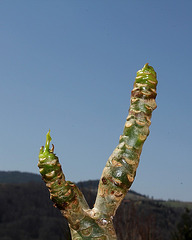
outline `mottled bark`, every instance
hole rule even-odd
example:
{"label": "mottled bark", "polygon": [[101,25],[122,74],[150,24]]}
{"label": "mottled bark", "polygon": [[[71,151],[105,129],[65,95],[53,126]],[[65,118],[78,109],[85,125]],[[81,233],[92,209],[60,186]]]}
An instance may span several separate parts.
{"label": "mottled bark", "polygon": [[45,147],[40,148],[39,161],[38,167],[39,165],[40,172],[50,192],[50,196],[52,200],[69,222],[72,238],[74,240],[116,240],[116,236],[112,220],[118,207],[132,184],[134,180],[139,162],[143,144],[149,134],[149,127],[151,123],[151,119],[152,111],[156,108],[156,104],[155,100],[156,96],[156,84],[157,86],[156,74],[153,68],[147,64],[136,73],[137,74],[131,96],[131,102],[129,112],[122,135],[120,137],[119,143],[108,160],[102,174],[99,184],[96,201],[93,209],[90,209],[82,193],[75,184],[65,180],[58,158],[53,152],[53,146],[50,151],[49,147],[51,139],[50,132],[48,132]]}

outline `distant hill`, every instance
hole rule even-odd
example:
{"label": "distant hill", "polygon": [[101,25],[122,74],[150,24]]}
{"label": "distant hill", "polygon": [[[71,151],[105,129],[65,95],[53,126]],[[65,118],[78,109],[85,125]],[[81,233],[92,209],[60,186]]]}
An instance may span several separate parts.
{"label": "distant hill", "polygon": [[[77,183],[77,185],[80,189],[84,189],[84,192],[85,190],[90,191],[96,195],[98,187],[99,181],[100,180],[90,180],[86,181],[81,181]],[[125,201],[128,200],[148,200],[150,199],[146,196],[138,193],[132,190],[129,190],[126,197],[125,196]]]}
{"label": "distant hill", "polygon": [[[0,184],[21,184],[34,182],[39,183],[43,183],[42,178],[41,178],[40,174],[36,174],[27,172],[13,171],[0,171]],[[89,192],[90,192],[96,197],[97,192],[98,188],[99,180],[89,180],[85,181],[81,181],[75,184],[81,189],[82,189],[85,194],[85,195]],[[132,190],[129,190],[124,200],[125,202],[128,201],[151,201],[152,199],[146,196],[136,192]],[[171,201],[171,200],[167,201],[155,200],[154,198],[154,201],[160,202],[164,205],[168,207],[184,208],[186,207],[190,209],[192,209],[192,202]]]}
{"label": "distant hill", "polygon": [[[45,185],[41,179],[40,175],[31,173],[25,173],[16,171],[10,172],[0,171],[0,239],[3,240],[38,240],[53,240],[71,240],[68,226],[66,221],[61,215],[60,211],[56,208],[53,207],[53,203],[49,198],[49,192]],[[114,226],[117,231],[118,239],[125,240],[135,239],[140,240],[146,240],[150,239],[157,240],[171,240],[171,233],[175,231],[178,223],[186,207],[192,210],[192,203],[188,203],[176,201],[161,201],[152,199],[130,190],[127,195],[120,205],[114,218]],[[78,187],[82,190],[89,205],[92,207],[95,201],[99,180],[90,180],[77,183]]]}
{"label": "distant hill", "polygon": [[[40,175],[38,174],[31,173],[27,172],[13,171],[0,171],[0,185],[1,183],[6,184],[16,184],[34,182],[42,182],[42,179]],[[77,183],[76,183],[79,188],[84,189],[90,190],[94,193],[97,193],[98,186],[99,182],[99,180],[90,180],[86,181],[81,181]],[[148,198],[145,196],[140,194],[135,192],[135,191],[130,190],[129,193],[129,197],[135,199],[141,199]]]}
{"label": "distant hill", "polygon": [[42,181],[41,178],[41,176],[37,174],[24,172],[14,171],[0,171],[0,183],[12,184],[16,184],[32,182],[38,182]]}

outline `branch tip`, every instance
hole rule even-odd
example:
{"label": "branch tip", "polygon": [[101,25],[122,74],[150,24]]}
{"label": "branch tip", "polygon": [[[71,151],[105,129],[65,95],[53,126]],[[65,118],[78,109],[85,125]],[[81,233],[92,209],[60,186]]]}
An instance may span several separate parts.
{"label": "branch tip", "polygon": [[52,139],[50,135],[50,130],[49,130],[46,136],[46,140],[45,147],[44,151],[49,151],[49,146]]}
{"label": "branch tip", "polygon": [[54,144],[52,144],[52,147],[50,151],[51,152],[53,153],[54,151]]}

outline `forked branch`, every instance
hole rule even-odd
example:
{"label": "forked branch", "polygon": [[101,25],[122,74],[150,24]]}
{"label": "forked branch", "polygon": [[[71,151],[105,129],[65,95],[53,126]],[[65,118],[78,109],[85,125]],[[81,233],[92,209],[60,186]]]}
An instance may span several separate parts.
{"label": "forked branch", "polygon": [[50,134],[50,130],[47,134],[45,147],[40,148],[39,160],[38,167],[39,165],[40,172],[50,192],[50,197],[55,204],[61,211],[68,221],[72,237],[73,240],[116,240],[116,234],[114,229],[112,220],[118,207],[130,188],[134,180],[139,162],[143,144],[149,134],[149,128],[151,121],[152,111],[156,108],[156,104],[155,100],[156,96],[156,87],[157,83],[156,74],[153,68],[147,64],[137,72],[137,74],[131,96],[131,100],[129,112],[122,135],[120,137],[119,143],[108,160],[102,174],[99,184],[96,201],[93,209],[90,209],[82,193],[74,183],[66,181],[57,156],[53,153],[54,147],[50,150],[49,147],[51,139]]}

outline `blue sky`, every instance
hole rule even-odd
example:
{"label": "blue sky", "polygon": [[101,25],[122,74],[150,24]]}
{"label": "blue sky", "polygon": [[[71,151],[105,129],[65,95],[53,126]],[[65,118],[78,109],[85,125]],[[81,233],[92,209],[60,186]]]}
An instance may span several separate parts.
{"label": "blue sky", "polygon": [[131,189],[156,198],[192,201],[192,159],[191,155],[192,145],[191,139],[192,99],[191,93],[192,83],[191,69],[192,65],[192,13],[192,0],[178,1],[159,1],[149,0],[143,1],[85,0],[61,1],[45,0],[21,1],[8,0],[0,2],[0,103],[1,107],[0,142],[0,170],[15,170],[38,173],[37,165],[39,149],[45,142],[45,134],[50,128],[56,153],[59,157],[67,180],[75,181],[94,179],[99,179],[108,158],[118,143],[119,137],[122,133],[126,117],[128,113],[131,92],[136,73],[147,62],[154,67],[158,77],[158,90],[157,103],[158,107],[153,114],[149,137],[144,145],[136,178]]}

